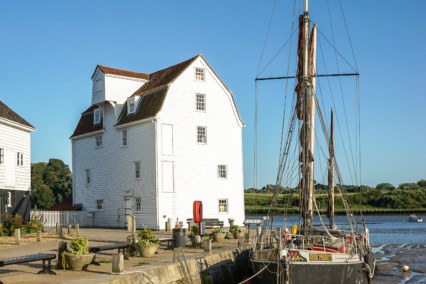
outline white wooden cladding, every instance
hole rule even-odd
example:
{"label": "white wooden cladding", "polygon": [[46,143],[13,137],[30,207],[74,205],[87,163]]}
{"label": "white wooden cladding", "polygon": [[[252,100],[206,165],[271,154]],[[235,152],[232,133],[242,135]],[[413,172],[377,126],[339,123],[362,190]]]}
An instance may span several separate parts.
{"label": "white wooden cladding", "polygon": [[[218,218],[228,226],[228,218],[235,218],[235,224],[241,225],[245,218],[244,208],[242,149],[242,123],[237,113],[232,96],[203,59],[199,56],[171,85],[160,112],[149,121],[139,124],[130,124],[126,126],[114,127],[121,109],[126,106],[126,99],[137,89],[136,85],[142,86],[145,81],[136,81],[105,75],[105,86],[102,97],[97,93],[93,93],[91,102],[96,103],[108,100],[117,102],[103,105],[104,124],[103,147],[95,149],[94,137],[87,137],[72,141],[73,157],[73,203],[82,203],[84,211],[96,211],[96,200],[103,199],[103,212],[96,212],[96,216],[103,216],[104,221],[98,226],[125,227],[125,208],[131,208],[136,218],[137,227],[144,225],[156,229],[164,229],[165,223],[169,218],[183,220],[192,217],[192,203],[196,200],[202,200],[205,218]],[[206,143],[197,143],[197,126],[205,126],[207,131]],[[196,94],[205,94],[204,111],[196,110]],[[226,165],[227,173],[226,178],[218,178],[217,169],[219,165]],[[84,183],[85,169],[91,169],[92,182],[89,186]],[[219,213],[219,200],[228,200],[228,211]],[[135,179],[135,161],[140,161],[141,169],[141,179]],[[204,80],[195,80],[196,67],[204,70]],[[128,145],[122,146],[122,129],[127,129]],[[133,192],[131,205],[124,193],[129,190]],[[135,206],[137,197],[141,202],[141,211],[137,212]]]}

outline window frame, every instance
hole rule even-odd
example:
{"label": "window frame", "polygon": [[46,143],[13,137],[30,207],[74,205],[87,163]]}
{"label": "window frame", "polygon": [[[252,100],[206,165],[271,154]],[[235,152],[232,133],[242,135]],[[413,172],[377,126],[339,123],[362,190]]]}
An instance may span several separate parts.
{"label": "window frame", "polygon": [[[206,94],[200,93],[196,93],[195,108],[197,112],[206,112]],[[203,98],[203,102],[199,102],[198,98],[200,98],[198,97]],[[202,106],[204,107],[201,109],[199,109],[200,104]]]}
{"label": "window frame", "polygon": [[[127,103],[128,101],[127,108],[128,106],[127,112],[128,110],[128,114],[132,114],[136,112],[136,99],[133,95],[132,97],[128,98]],[[133,105],[133,109],[132,110],[131,105]]]}
{"label": "window frame", "polygon": [[12,191],[8,191],[8,195],[6,207],[12,207]]}
{"label": "window frame", "polygon": [[21,152],[17,152],[17,156],[16,157],[17,159],[16,166],[21,167],[23,166],[23,153]]}
{"label": "window frame", "polygon": [[101,148],[103,145],[103,136],[101,133],[100,135],[96,135],[95,138],[96,149],[97,148]]}
{"label": "window frame", "polygon": [[[227,179],[228,175],[227,165],[223,164],[218,164],[217,167],[217,178],[220,179]],[[222,167],[224,168],[221,168]]]}
{"label": "window frame", "polygon": [[100,108],[96,108],[95,110],[94,108],[94,125],[101,123],[102,119],[102,112]]}
{"label": "window frame", "polygon": [[140,197],[135,197],[135,212],[141,212],[142,206],[141,207],[142,203],[142,198]]}
{"label": "window frame", "polygon": [[[220,198],[222,199],[218,199],[218,213],[221,214],[225,214],[229,213],[229,202],[228,198]],[[224,206],[224,210],[222,212],[221,210],[221,206]],[[224,201],[226,202],[223,202]]]}
{"label": "window frame", "polygon": [[4,162],[4,148],[0,148],[0,164],[3,164]]}
{"label": "window frame", "polygon": [[[195,72],[194,70],[195,74],[194,73],[195,77],[195,80],[198,81],[205,81],[205,79],[206,75],[205,77],[206,71],[205,73],[205,68],[197,67],[195,67]],[[198,72],[201,71],[203,72]]]}
{"label": "window frame", "polygon": [[140,180],[141,178],[141,161],[134,161],[134,177],[136,180]]}
{"label": "window frame", "polygon": [[127,129],[123,129],[122,132],[122,145],[123,147],[127,147],[128,145],[128,131]]}
{"label": "window frame", "polygon": [[96,207],[97,211],[104,211],[104,200],[102,199],[100,200],[96,200]]}
{"label": "window frame", "polygon": [[86,186],[90,186],[92,182],[91,175],[91,169],[85,169],[85,173],[86,175],[85,180],[85,184]]}
{"label": "window frame", "polygon": [[[207,126],[197,126],[197,130],[196,135],[197,133],[197,140],[196,138],[197,144],[207,144]],[[204,129],[204,134],[200,134],[200,129]],[[204,137],[204,142],[202,138]]]}

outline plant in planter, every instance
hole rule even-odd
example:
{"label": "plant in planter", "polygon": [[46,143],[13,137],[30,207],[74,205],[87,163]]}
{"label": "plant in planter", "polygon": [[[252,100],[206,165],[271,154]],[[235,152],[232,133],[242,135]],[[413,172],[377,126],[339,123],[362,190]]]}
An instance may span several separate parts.
{"label": "plant in planter", "polygon": [[64,271],[66,266],[71,270],[87,270],[88,266],[93,259],[95,255],[94,253],[89,253],[89,242],[84,238],[76,238],[71,241],[70,247],[70,251],[64,251],[62,259],[63,263]]}
{"label": "plant in planter", "polygon": [[218,227],[214,229],[213,232],[214,241],[219,242],[223,242],[224,239],[226,235],[226,233],[224,229],[220,227]]}
{"label": "plant in planter", "polygon": [[137,244],[136,245],[137,251],[138,249],[138,254],[143,257],[151,257],[154,255],[162,241],[155,239],[151,240],[139,240]]}
{"label": "plant in planter", "polygon": [[193,226],[192,225],[191,230],[188,236],[188,237],[191,241],[193,247],[196,247],[197,245],[195,236],[198,235],[198,226]]}
{"label": "plant in planter", "polygon": [[243,227],[237,226],[239,225],[235,225],[231,227],[230,231],[233,235],[234,239],[236,239],[244,237],[245,232]]}
{"label": "plant in planter", "polygon": [[139,256],[147,257],[151,257],[154,255],[158,248],[161,243],[155,236],[152,230],[146,228],[138,232],[139,241],[135,244],[136,248],[137,251]]}

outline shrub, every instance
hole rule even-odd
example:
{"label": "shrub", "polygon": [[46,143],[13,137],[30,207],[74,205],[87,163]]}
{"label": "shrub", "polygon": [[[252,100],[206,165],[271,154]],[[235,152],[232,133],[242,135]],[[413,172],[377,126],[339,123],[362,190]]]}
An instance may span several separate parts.
{"label": "shrub", "polygon": [[141,239],[143,240],[139,240],[138,243],[140,245],[146,245],[144,246],[153,245],[160,245],[161,243],[161,241],[157,239]]}
{"label": "shrub", "polygon": [[89,243],[87,239],[83,238],[76,238],[72,240],[70,244],[70,248],[71,250],[67,253],[76,254],[88,254],[89,252]]}
{"label": "shrub", "polygon": [[146,228],[138,232],[139,239],[144,240],[150,240],[155,239],[155,236],[153,232],[151,231],[153,230],[147,229]]}

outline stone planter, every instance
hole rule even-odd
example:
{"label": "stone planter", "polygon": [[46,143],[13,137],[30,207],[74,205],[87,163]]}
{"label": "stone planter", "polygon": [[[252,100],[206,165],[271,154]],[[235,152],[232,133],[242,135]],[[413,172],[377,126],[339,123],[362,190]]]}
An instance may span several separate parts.
{"label": "stone planter", "polygon": [[245,234],[245,232],[243,231],[240,232],[236,231],[232,233],[234,234],[233,235],[234,239],[237,239],[244,238]]}
{"label": "stone planter", "polygon": [[152,245],[142,245],[136,244],[136,249],[138,253],[138,257],[139,256],[150,258],[153,257],[159,246],[158,244]]}
{"label": "stone planter", "polygon": [[227,233],[214,233],[213,235],[215,243],[216,242],[223,242],[225,238],[226,234]]}
{"label": "stone planter", "polygon": [[91,254],[64,254],[66,263],[68,269],[77,271],[80,270],[86,270],[93,259],[95,255],[94,253],[89,253]]}

